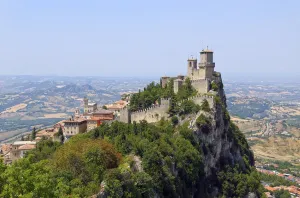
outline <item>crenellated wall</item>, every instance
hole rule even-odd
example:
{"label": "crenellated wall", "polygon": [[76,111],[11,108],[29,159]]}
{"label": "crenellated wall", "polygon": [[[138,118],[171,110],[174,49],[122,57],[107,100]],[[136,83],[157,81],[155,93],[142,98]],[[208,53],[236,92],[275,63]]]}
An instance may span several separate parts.
{"label": "crenellated wall", "polygon": [[201,79],[205,79],[205,68],[203,67],[198,68],[196,67],[197,68],[192,68],[191,71],[187,76],[188,77],[192,80]]}
{"label": "crenellated wall", "polygon": [[[211,109],[214,105],[214,97],[209,95],[199,94],[195,96],[189,98],[188,100],[192,100],[195,104],[201,105],[204,99],[206,99],[208,102]],[[180,101],[182,102],[179,102],[180,105],[183,101]]]}
{"label": "crenellated wall", "polygon": [[149,108],[134,112],[131,113],[131,122],[135,121],[138,122],[142,120],[146,120],[149,124],[150,123],[156,122],[163,118],[168,119],[169,116],[167,112],[168,112],[169,105],[158,105]]}
{"label": "crenellated wall", "polygon": [[131,112],[131,122],[135,121],[138,122],[142,120],[145,120],[150,123],[159,121],[161,119],[164,117],[166,119],[169,117],[168,112],[167,114],[169,107],[170,103],[170,99],[161,99],[161,101],[160,105],[156,105],[145,109],[133,112]]}
{"label": "crenellated wall", "polygon": [[[168,119],[169,119],[169,115],[168,112],[170,103],[170,99],[161,99],[161,103],[160,105],[156,105],[148,108],[133,112],[131,112],[126,108],[122,109],[120,113],[120,121],[122,122],[129,123],[134,121],[138,122],[142,120],[146,120],[149,123],[157,122],[163,118]],[[208,102],[211,109],[214,105],[214,100],[213,96],[206,95],[202,94],[199,94],[195,96],[188,99],[188,100],[192,100],[195,104],[201,105],[205,98]]]}

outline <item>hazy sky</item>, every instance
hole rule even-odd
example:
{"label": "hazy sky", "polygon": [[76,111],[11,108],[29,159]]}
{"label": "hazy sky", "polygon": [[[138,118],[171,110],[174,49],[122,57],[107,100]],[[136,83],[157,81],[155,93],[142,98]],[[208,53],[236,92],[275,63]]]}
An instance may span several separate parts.
{"label": "hazy sky", "polygon": [[291,75],[300,74],[300,0],[293,0],[234,0],[205,1],[199,0],[192,1],[184,0],[155,0],[149,1],[135,0],[117,1],[111,0],[99,1],[54,0],[48,1],[24,1],[10,0],[0,2],[0,75],[12,74],[47,75],[54,75],[73,76],[78,75],[109,76],[153,76],[186,74],[186,60],[189,55],[199,56],[199,51],[208,45],[215,53],[216,70],[226,73],[239,73],[243,75]]}

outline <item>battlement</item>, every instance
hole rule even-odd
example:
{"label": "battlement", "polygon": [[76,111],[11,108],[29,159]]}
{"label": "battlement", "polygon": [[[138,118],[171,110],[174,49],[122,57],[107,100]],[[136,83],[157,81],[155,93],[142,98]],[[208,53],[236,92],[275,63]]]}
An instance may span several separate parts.
{"label": "battlement", "polygon": [[198,103],[194,101],[197,101],[204,100],[204,99],[213,101],[214,96],[210,95],[202,94],[196,94],[198,95],[189,98],[185,100],[180,101],[179,104],[183,104],[181,103],[188,100],[191,100],[195,102],[196,104]]}
{"label": "battlement", "polygon": [[200,82],[206,81],[206,79],[198,79],[194,80],[191,80],[191,83]]}
{"label": "battlement", "polygon": [[147,108],[132,112],[131,111],[131,115],[138,114],[136,113],[141,113],[153,110],[160,108],[162,105],[154,105],[151,107]]}

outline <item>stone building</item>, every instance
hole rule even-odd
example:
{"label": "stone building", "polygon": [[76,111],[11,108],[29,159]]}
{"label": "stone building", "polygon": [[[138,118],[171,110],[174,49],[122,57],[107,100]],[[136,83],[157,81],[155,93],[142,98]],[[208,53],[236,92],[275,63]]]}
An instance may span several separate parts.
{"label": "stone building", "polygon": [[[173,81],[173,87],[175,94],[179,91],[182,86],[187,78],[189,78],[193,87],[197,90],[198,94],[195,96],[188,99],[191,100],[196,104],[202,105],[203,100],[207,100],[210,106],[214,105],[214,101],[213,97],[205,94],[211,91],[211,84],[214,80],[217,84],[221,82],[221,78],[220,73],[214,71],[215,65],[213,61],[213,51],[205,49],[200,52],[200,62],[198,63],[197,59],[192,57],[187,60],[187,76],[179,75],[176,77],[169,77],[165,76],[160,78],[161,85],[164,89],[172,79]],[[162,99],[160,105],[153,104],[153,106],[149,108],[140,110],[139,111],[131,112],[127,107],[121,108],[120,113],[119,120],[122,122],[129,123],[134,121],[139,122],[137,121],[145,120],[148,122],[156,122],[163,118],[169,119],[168,111],[170,103],[170,99]]]}
{"label": "stone building", "polygon": [[97,109],[97,103],[93,103],[89,102],[88,98],[85,97],[84,100],[84,114],[95,112]]}
{"label": "stone building", "polygon": [[187,75],[185,76],[180,75],[176,77],[166,77],[168,76],[161,77],[161,85],[162,87],[166,87],[169,81],[172,79],[174,80],[174,92],[177,93],[180,88],[183,84],[186,78],[190,79],[193,87],[200,93],[207,93],[210,89],[210,85],[212,80],[214,80],[214,73],[215,64],[213,61],[213,51],[206,49],[205,49],[200,52],[200,62],[198,63],[197,59],[192,57],[187,60]]}
{"label": "stone building", "polygon": [[87,123],[86,119],[78,118],[80,119],[74,119],[70,118],[72,119],[66,120],[64,122],[64,136],[72,136],[76,135],[80,133],[83,133],[87,131]]}
{"label": "stone building", "polygon": [[87,122],[87,131],[89,131],[96,128],[97,127],[101,125],[101,119],[97,118],[91,118],[86,120]]}
{"label": "stone building", "polygon": [[102,120],[113,120],[114,118],[114,112],[109,110],[101,109],[98,110],[92,113],[92,118],[96,118]]}
{"label": "stone building", "polygon": [[4,163],[6,164],[10,164],[14,161],[18,159],[23,158],[28,151],[33,149],[36,148],[36,142],[32,141],[17,141],[12,144],[12,147],[9,153],[7,153],[4,157]]}
{"label": "stone building", "polygon": [[128,101],[122,100],[118,100],[120,101],[117,101],[112,104],[105,105],[108,111],[109,110],[114,112],[114,115],[118,116],[120,115],[120,111],[128,104]]}

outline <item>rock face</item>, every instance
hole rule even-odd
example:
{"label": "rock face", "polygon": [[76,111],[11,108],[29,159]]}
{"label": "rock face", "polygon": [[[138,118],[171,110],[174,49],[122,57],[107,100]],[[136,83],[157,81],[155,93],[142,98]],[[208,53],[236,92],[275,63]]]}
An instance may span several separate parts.
{"label": "rock face", "polygon": [[[147,181],[153,181],[153,184],[148,183],[148,192],[154,197],[259,197],[262,191],[256,190],[261,186],[259,180],[255,172],[252,167],[254,163],[253,155],[244,136],[234,124],[230,121],[230,117],[226,107],[226,97],[223,88],[222,80],[219,75],[211,84],[211,89],[208,93],[188,98],[198,105],[197,111],[189,111],[198,113],[180,115],[180,110],[174,111],[172,118],[177,117],[176,122],[168,116],[171,121],[161,120],[157,123],[152,123],[146,128],[148,124],[144,117],[139,118],[145,122],[137,124],[135,121],[133,124],[121,123],[117,128],[127,128],[127,133],[131,125],[137,129],[132,131],[135,135],[127,139],[126,131],[121,133],[125,134],[119,138],[116,144],[125,146],[124,149],[126,154],[132,145],[139,145],[135,147],[139,151],[133,159],[133,164],[131,168],[132,174],[145,173],[143,179],[137,181],[140,185]],[[127,145],[128,140],[137,136],[141,138]],[[125,117],[130,121],[131,115],[127,112]],[[174,103],[182,108],[181,104],[185,104],[180,102]],[[128,178],[128,173],[125,173],[123,178]],[[140,134],[136,131],[140,126]],[[105,197],[104,191],[100,197]],[[137,113],[148,114],[143,111]],[[144,144],[141,140],[146,140]],[[169,106],[168,102],[165,106]]]}
{"label": "rock face", "polygon": [[[219,87],[219,89],[214,97],[214,105],[209,113],[201,111],[196,114],[194,121],[193,119],[191,123],[190,128],[192,128],[198,140],[201,144],[204,157],[204,171],[206,183],[210,185],[206,188],[210,189],[207,193],[214,197],[218,195],[220,191],[220,189],[214,185],[217,178],[216,172],[218,172],[226,165],[233,167],[237,164],[243,169],[247,168],[243,159],[244,151],[241,151],[240,145],[238,145],[237,140],[233,138],[233,132],[230,125],[230,118],[228,113],[226,109],[226,97],[224,92],[223,87]],[[202,114],[211,118],[212,122],[209,132],[205,132],[197,127],[196,122],[197,117]],[[249,165],[254,166],[254,161],[252,152],[248,150],[249,152],[247,157],[249,157]],[[222,84],[221,78],[217,83]],[[250,193],[252,198],[255,193]]]}

